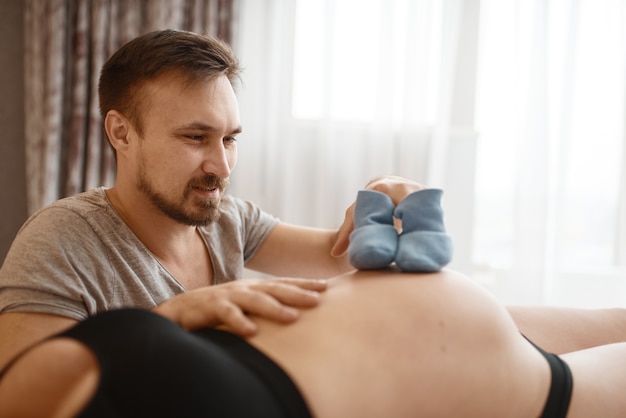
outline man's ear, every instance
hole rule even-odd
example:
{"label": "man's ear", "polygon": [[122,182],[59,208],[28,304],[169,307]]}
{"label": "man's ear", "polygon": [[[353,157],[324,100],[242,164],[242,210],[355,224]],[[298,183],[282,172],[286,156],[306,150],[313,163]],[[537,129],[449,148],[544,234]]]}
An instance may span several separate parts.
{"label": "man's ear", "polygon": [[121,113],[115,110],[110,110],[106,115],[104,122],[104,128],[111,144],[118,153],[123,152],[129,147],[129,136],[132,130],[132,127],[129,120]]}

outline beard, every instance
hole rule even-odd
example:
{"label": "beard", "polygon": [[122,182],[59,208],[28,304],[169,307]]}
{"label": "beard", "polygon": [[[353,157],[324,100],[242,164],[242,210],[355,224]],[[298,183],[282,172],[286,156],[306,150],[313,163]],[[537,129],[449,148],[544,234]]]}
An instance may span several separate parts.
{"label": "beard", "polygon": [[[220,207],[221,197],[229,183],[228,178],[221,178],[213,175],[209,175],[191,180],[186,186],[181,197],[170,197],[156,191],[151,182],[142,163],[139,172],[139,188],[158,210],[173,220],[185,225],[194,226],[204,226],[209,224],[218,220],[220,216]],[[211,189],[218,189],[220,197],[211,199],[203,199],[192,194],[194,189],[210,190]]]}

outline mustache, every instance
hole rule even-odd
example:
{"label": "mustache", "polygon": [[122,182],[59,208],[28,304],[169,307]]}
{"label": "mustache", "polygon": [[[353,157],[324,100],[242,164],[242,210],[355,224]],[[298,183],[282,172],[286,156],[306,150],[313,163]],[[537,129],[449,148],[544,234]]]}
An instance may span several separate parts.
{"label": "mustache", "polygon": [[222,178],[215,176],[209,175],[202,178],[191,181],[188,186],[190,188],[195,188],[212,189],[216,188],[222,190],[226,189],[229,184],[229,178]]}

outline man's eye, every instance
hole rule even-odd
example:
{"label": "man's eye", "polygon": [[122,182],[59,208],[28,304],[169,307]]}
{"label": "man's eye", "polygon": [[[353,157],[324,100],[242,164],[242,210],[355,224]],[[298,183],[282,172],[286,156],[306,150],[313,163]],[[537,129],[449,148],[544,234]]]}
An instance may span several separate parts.
{"label": "man's eye", "polygon": [[237,138],[233,137],[225,137],[223,140],[223,142],[229,144],[233,144],[237,142]]}
{"label": "man's eye", "polygon": [[205,138],[201,135],[186,135],[187,138],[194,141],[201,141]]}

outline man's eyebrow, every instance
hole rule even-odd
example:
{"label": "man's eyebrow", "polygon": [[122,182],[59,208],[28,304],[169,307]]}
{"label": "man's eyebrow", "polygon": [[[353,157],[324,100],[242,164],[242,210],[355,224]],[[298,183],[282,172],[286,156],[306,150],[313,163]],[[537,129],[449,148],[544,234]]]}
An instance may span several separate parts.
{"label": "man's eyebrow", "polygon": [[[192,123],[184,125],[179,126],[173,129],[176,131],[181,131],[192,130],[197,131],[216,132],[220,132],[222,131],[212,126],[201,123]],[[242,132],[242,126],[238,126],[228,133],[231,135],[238,134]]]}

